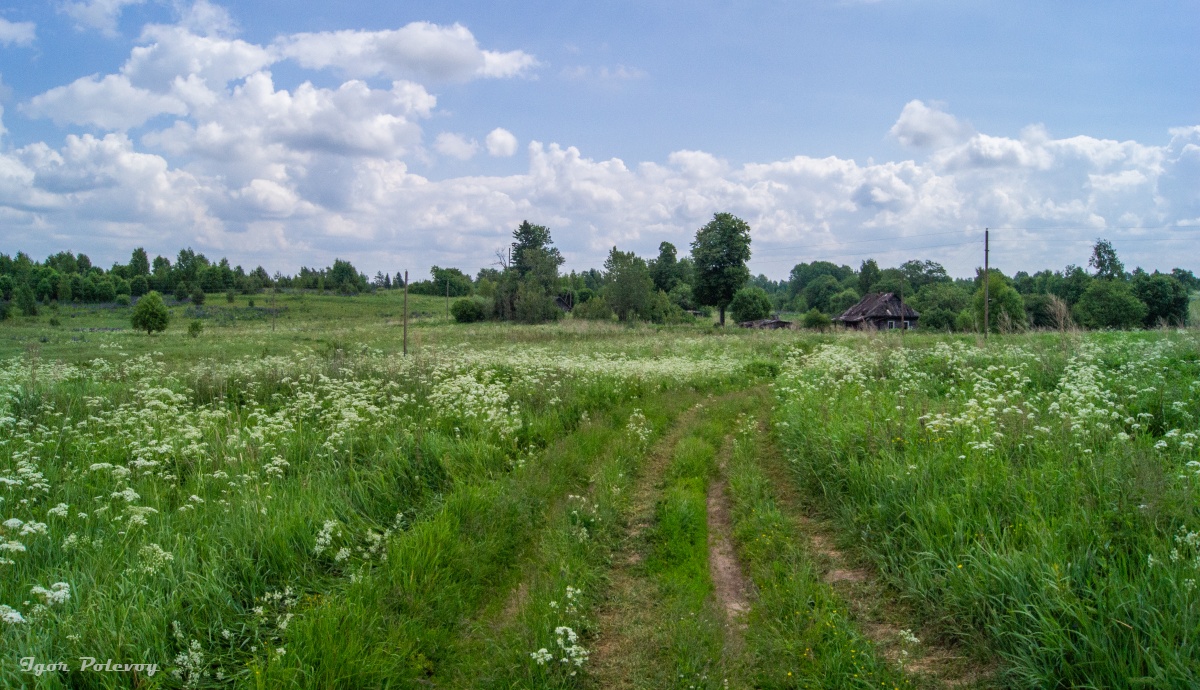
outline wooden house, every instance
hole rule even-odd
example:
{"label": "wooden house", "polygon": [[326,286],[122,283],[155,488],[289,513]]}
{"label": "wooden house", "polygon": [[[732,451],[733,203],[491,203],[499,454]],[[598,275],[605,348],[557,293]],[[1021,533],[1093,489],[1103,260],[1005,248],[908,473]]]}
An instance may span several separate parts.
{"label": "wooden house", "polygon": [[890,292],[886,293],[868,293],[856,304],[832,320],[851,329],[863,329],[886,330],[899,328],[908,329],[915,328],[920,315],[910,306],[902,302],[896,294]]}

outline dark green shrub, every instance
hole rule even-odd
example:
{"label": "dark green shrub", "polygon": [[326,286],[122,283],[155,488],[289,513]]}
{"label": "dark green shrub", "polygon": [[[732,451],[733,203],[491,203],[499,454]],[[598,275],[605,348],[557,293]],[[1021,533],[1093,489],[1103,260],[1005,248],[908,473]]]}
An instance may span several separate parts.
{"label": "dark green shrub", "polygon": [[729,307],[734,322],[740,322],[764,319],[770,315],[772,306],[768,295],[761,287],[743,287],[735,293]]}
{"label": "dark green shrub", "polygon": [[459,323],[472,323],[482,321],[487,317],[484,305],[480,302],[474,299],[468,298],[462,298],[453,302],[451,309],[451,313],[455,321]]}

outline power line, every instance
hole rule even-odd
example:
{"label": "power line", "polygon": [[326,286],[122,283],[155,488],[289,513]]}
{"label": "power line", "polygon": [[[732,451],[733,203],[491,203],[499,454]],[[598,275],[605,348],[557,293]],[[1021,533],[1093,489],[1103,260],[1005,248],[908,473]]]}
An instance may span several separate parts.
{"label": "power line", "polygon": [[836,241],[819,244],[793,246],[775,247],[771,248],[775,251],[829,247],[836,247],[851,244],[860,244],[874,242],[892,242],[905,239],[960,234],[965,234],[963,230],[952,231],[932,233],[926,233],[888,238],[875,238],[860,240],[850,240],[842,242]]}
{"label": "power line", "polygon": [[[894,248],[870,251],[851,253],[828,254],[822,255],[827,258],[839,258],[865,256],[869,256],[877,254],[884,255],[902,251],[906,252],[927,249],[951,247],[960,247],[980,244],[978,240],[972,240],[974,241],[909,247]],[[797,259],[791,258],[783,259],[751,259],[748,263],[773,263],[793,261]]]}

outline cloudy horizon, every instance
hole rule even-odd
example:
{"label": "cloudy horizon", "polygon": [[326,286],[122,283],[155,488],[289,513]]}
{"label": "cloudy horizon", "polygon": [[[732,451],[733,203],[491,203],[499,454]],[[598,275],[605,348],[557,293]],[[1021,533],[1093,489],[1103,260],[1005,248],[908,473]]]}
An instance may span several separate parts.
{"label": "cloudy horizon", "polygon": [[[993,227],[992,264],[1009,272],[1085,264],[1096,238],[1110,239],[1129,267],[1200,269],[1200,99],[1185,75],[1196,73],[1198,48],[1180,43],[1200,25],[1199,13],[1185,2],[1169,6],[1164,17],[1133,19],[1112,8],[1079,10],[1081,26],[1063,27],[1060,18],[1037,12],[1020,26],[994,6],[964,19],[965,10],[935,3],[805,3],[805,14],[783,9],[732,19],[706,7],[693,13],[670,3],[651,6],[677,23],[632,27],[619,17],[572,19],[516,10],[504,21],[468,4],[427,8],[425,17],[363,3],[344,16],[283,17],[281,4],[83,0],[33,8],[0,2],[0,252],[41,258],[63,249],[87,253],[99,266],[127,260],[134,246],[172,258],[182,248],[286,273],[347,258],[363,271],[426,273],[430,265],[457,266],[471,273],[491,264],[522,219],[548,226],[571,271],[600,266],[612,245],[650,257],[665,240],[685,251],[696,230],[716,212],[734,212],[753,227],[753,271],[779,280],[801,261],[825,260],[854,265],[871,256],[884,265],[931,258],[961,277],[982,263],[982,230]],[[889,22],[929,22],[997,27],[983,46],[1025,36],[1022,55],[984,64],[967,57],[970,41],[915,33],[912,45],[884,33]],[[719,27],[728,32],[728,55],[719,63],[686,40]],[[829,45],[772,45],[765,39],[786,30]],[[855,45],[866,40],[897,42],[893,54]],[[809,56],[813,74],[794,70],[796,56]],[[1050,35],[1066,46],[1036,42]]]}

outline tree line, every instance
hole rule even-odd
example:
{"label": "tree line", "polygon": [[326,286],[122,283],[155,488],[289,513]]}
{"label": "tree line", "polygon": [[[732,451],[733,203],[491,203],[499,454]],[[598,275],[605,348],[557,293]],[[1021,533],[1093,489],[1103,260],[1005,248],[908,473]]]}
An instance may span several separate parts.
{"label": "tree line", "polygon": [[[562,274],[563,258],[547,227],[524,221],[513,231],[511,247],[497,254],[496,264],[482,269],[473,277],[457,268],[433,266],[428,279],[409,282],[410,293],[456,297],[452,312],[460,322],[494,319],[530,323],[553,321],[570,312],[574,318],[669,323],[709,316],[716,310],[723,325],[729,310],[735,322],[758,319],[780,312],[800,313],[806,326],[822,328],[869,293],[893,292],[920,312],[920,328],[939,331],[981,331],[984,327],[984,271],[971,278],[952,278],[938,262],[911,259],[897,267],[881,268],[873,258],[862,261],[858,269],[821,260],[796,264],[785,281],[750,275],[750,226],[729,213],[718,213],[698,230],[685,256],[671,242],[660,242],[658,255],[647,259],[613,246],[601,267]],[[26,314],[36,314],[39,304],[70,302],[127,304],[151,291],[202,304],[206,292],[253,294],[269,288],[320,290],[346,295],[404,288],[404,274],[378,272],[372,280],[341,258],[325,269],[302,267],[296,275],[269,274],[260,266],[248,272],[222,258],[214,262],[189,248],[180,251],[174,261],[159,255],[151,261],[143,248],[136,248],[126,264],[117,263],[107,270],[94,266],[86,255],[60,252],[39,263],[21,252],[14,258],[0,253],[0,317],[7,317],[14,307]],[[1008,276],[993,268],[988,275],[988,329],[998,331],[1064,327],[1068,323],[1090,328],[1129,328],[1187,324],[1190,293],[1200,288],[1200,281],[1189,269],[1149,273],[1139,268],[1128,273],[1109,241],[1097,240],[1087,269],[1077,266]]]}

